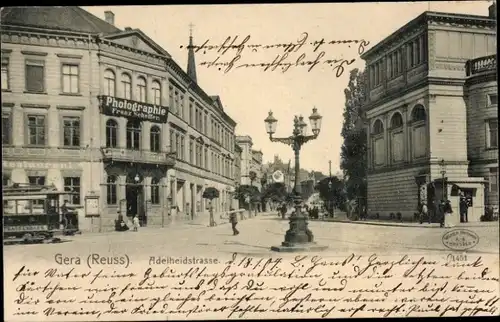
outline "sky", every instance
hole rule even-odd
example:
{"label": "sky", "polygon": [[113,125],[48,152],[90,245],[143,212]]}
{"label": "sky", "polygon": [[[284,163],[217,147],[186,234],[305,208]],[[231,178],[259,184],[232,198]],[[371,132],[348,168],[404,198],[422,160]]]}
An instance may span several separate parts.
{"label": "sky", "polygon": [[[489,1],[421,1],[423,2],[281,4],[117,6],[82,7],[103,20],[105,11],[110,10],[115,14],[115,25],[121,29],[128,27],[140,29],[168,52],[185,71],[187,66],[187,49],[191,23],[194,45],[221,45],[229,36],[232,41],[238,35],[235,45],[240,43],[250,35],[246,45],[263,45],[259,47],[246,46],[238,55],[237,49],[228,49],[224,55],[208,47],[196,52],[197,76],[198,83],[208,95],[219,95],[226,113],[237,122],[237,135],[250,135],[253,140],[253,148],[262,151],[265,162],[273,160],[276,153],[285,162],[291,159],[293,165],[293,152],[290,147],[280,143],[272,143],[266,133],[264,121],[271,109],[278,122],[275,137],[286,137],[292,134],[294,115],[303,115],[307,123],[314,106],[323,117],[321,131],[317,139],[309,142],[302,147],[300,168],[328,173],[330,159],[333,174],[340,170],[340,159],[342,116],[345,102],[344,89],[347,85],[349,72],[353,68],[364,69],[364,63],[359,56],[360,44],[367,50],[411,20],[426,10],[481,15],[487,16]],[[238,67],[246,64],[271,63],[279,56],[284,64],[294,64],[284,72],[280,68],[264,71],[262,67]],[[285,47],[263,48],[264,45],[297,43],[301,40],[305,40],[300,48],[290,48],[287,57],[283,58]],[[302,62],[315,60],[320,55],[319,62],[309,71],[309,66],[296,66],[296,62],[302,58]],[[328,44],[331,40],[358,40],[358,43]],[[206,63],[206,62],[227,63],[234,61],[233,67],[225,73],[227,66]],[[315,51],[316,46],[323,38],[325,43],[320,45]],[[344,72],[340,73],[339,63],[344,67]]]}

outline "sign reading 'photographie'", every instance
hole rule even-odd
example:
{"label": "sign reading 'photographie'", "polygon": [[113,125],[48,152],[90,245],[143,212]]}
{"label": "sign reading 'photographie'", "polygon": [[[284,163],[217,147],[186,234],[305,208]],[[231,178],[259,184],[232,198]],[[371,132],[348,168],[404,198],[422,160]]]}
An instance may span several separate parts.
{"label": "sign reading 'photographie'", "polygon": [[168,111],[167,107],[146,103],[129,100],[126,99],[108,96],[99,96],[99,98],[101,113],[111,116],[123,117],[145,121],[149,121],[163,123],[167,122]]}

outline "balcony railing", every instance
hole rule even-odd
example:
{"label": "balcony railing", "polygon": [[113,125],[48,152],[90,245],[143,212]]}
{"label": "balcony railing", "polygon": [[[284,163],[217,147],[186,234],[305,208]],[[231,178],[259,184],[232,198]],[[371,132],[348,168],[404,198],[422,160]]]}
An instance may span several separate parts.
{"label": "balcony railing", "polygon": [[104,147],[101,148],[102,156],[104,161],[132,162],[155,164],[170,166],[174,166],[176,158],[175,152],[169,152],[163,151],[159,152],[155,152],[147,150],[136,150],[121,148],[116,148]]}
{"label": "balcony railing", "polygon": [[497,62],[496,55],[491,55],[487,56],[481,57],[468,61],[466,67],[467,76],[471,76],[477,74],[487,71],[496,71]]}

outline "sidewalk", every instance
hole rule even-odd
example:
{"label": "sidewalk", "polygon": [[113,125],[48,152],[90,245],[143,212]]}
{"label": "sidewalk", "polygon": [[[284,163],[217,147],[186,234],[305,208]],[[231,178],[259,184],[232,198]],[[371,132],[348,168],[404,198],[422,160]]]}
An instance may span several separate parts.
{"label": "sidewalk", "polygon": [[[328,218],[323,220],[324,221],[329,222],[348,223],[352,224],[371,225],[385,226],[402,227],[409,227],[432,228],[440,228],[440,223],[430,223],[424,222],[421,224],[418,222],[405,222],[374,220],[360,220],[354,221],[347,219]],[[458,223],[453,227],[466,228],[483,227],[494,226],[498,226],[498,221],[494,221],[490,222],[476,222],[462,223]]]}

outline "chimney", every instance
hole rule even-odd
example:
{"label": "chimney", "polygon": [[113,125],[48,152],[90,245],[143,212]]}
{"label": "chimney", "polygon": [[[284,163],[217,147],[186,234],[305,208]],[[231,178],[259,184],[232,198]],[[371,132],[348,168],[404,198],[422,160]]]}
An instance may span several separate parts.
{"label": "chimney", "polygon": [[490,5],[488,9],[489,11],[489,18],[492,19],[496,19],[496,1],[494,1],[492,5]]}
{"label": "chimney", "polygon": [[106,11],[104,12],[105,16],[105,21],[110,24],[113,25],[114,25],[114,16],[115,16],[113,12],[111,11]]}
{"label": "chimney", "polygon": [[127,31],[132,31],[132,28],[130,27],[125,27],[124,30]]}

